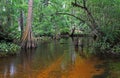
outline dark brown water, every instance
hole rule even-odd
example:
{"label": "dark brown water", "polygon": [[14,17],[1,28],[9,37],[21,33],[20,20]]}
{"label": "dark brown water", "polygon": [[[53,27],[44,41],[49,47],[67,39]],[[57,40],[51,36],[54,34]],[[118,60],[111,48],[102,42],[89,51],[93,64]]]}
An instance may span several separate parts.
{"label": "dark brown water", "polygon": [[[96,68],[96,66],[101,64],[104,62],[93,56],[90,56],[90,51],[92,51],[92,48],[90,48],[90,45],[92,41],[89,41],[89,39],[85,39],[87,40],[81,38],[80,40],[79,38],[79,47],[75,46],[75,41],[71,39],[62,39],[58,41],[54,41],[40,42],[37,49],[35,50],[20,51],[22,52],[16,56],[12,57],[2,58],[0,58],[0,78],[92,78],[96,76],[96,75],[100,75],[104,72],[104,68]],[[84,45],[83,43],[84,41]]]}

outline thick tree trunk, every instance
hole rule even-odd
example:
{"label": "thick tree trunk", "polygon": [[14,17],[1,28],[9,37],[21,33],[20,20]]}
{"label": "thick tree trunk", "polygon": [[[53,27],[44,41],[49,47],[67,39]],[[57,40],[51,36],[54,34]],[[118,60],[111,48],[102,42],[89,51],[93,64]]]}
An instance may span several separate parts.
{"label": "thick tree trunk", "polygon": [[35,39],[33,38],[32,27],[32,22],[31,24],[32,20],[32,12],[33,0],[29,0],[29,4],[28,11],[27,23],[24,33],[23,33],[21,47],[24,48],[35,48],[36,46]]}

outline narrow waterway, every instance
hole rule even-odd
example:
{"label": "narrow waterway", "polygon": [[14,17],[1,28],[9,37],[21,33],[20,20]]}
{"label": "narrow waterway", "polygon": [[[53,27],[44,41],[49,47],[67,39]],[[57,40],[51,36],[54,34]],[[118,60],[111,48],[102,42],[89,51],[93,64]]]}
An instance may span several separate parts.
{"label": "narrow waterway", "polygon": [[91,40],[88,38],[85,39],[80,37],[78,46],[75,45],[75,40],[69,39],[61,39],[57,41],[50,40],[52,41],[39,42],[38,47],[36,50],[32,50],[22,51],[17,56],[13,56],[5,58],[0,58],[0,78],[100,78],[99,76],[103,74],[105,72],[105,68],[103,67],[99,67],[99,65],[103,65],[103,61],[100,60],[96,57],[95,56],[91,56],[90,54],[93,48],[91,46],[92,40]]}

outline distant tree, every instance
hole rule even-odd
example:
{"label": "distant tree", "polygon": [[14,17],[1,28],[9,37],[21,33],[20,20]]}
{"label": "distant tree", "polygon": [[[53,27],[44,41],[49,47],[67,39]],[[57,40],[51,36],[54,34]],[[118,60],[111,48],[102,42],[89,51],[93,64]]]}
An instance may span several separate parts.
{"label": "distant tree", "polygon": [[19,17],[18,22],[20,29],[21,33],[21,37],[22,39],[24,28],[23,20],[24,22],[23,16],[23,12],[24,11],[20,10],[20,19]]}

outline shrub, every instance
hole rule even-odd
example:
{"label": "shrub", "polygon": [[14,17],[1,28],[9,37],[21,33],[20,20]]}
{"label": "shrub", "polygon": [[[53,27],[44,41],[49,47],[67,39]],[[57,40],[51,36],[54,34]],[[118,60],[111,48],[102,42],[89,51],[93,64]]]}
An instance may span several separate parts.
{"label": "shrub", "polygon": [[17,45],[12,43],[1,42],[0,45],[0,56],[4,56],[11,55],[18,53],[18,51],[17,50],[21,48]]}

